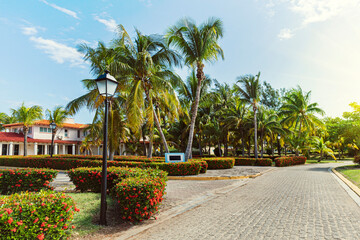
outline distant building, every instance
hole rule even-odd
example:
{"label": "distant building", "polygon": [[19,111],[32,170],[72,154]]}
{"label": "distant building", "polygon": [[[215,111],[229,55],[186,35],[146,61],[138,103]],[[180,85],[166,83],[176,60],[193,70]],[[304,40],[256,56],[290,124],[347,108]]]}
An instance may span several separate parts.
{"label": "distant building", "polygon": [[[55,137],[54,150],[54,154],[80,154],[80,145],[86,134],[85,128],[89,125],[75,123],[73,119],[67,119],[64,123],[62,127],[57,130]],[[35,155],[50,154],[52,132],[49,126],[50,122],[47,120],[39,120],[29,127],[27,153],[29,155]],[[5,132],[0,132],[0,155],[24,155],[24,146],[23,123],[14,123],[12,124],[4,124]]]}

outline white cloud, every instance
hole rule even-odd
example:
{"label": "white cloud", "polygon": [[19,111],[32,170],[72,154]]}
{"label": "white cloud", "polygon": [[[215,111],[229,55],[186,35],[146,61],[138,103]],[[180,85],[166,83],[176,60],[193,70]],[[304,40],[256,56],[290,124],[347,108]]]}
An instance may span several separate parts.
{"label": "white cloud", "polygon": [[65,62],[69,62],[72,66],[81,66],[85,63],[84,62],[82,58],[84,56],[80,53],[74,48],[61,43],[59,43],[53,40],[47,39],[40,37],[31,36],[29,39],[35,43],[37,48],[43,50],[44,52],[50,56],[50,58],[57,62],[61,64]]}
{"label": "white cloud", "polygon": [[294,35],[292,30],[287,28],[283,28],[285,29],[282,29],[278,35],[278,38],[281,40],[289,39],[293,37]]}
{"label": "white cloud", "polygon": [[22,29],[22,33],[25,35],[35,35],[39,32],[38,31],[36,27],[23,27]]}
{"label": "white cloud", "polygon": [[97,16],[94,16],[94,19],[99,22],[105,25],[108,31],[112,32],[116,32],[117,31],[117,27],[118,25],[114,19],[110,18],[109,20],[103,19]]}
{"label": "white cloud", "polygon": [[79,19],[79,17],[78,17],[76,12],[70,10],[56,5],[51,3],[48,3],[48,2],[44,0],[39,0],[42,2],[53,8],[58,10],[74,18]]}

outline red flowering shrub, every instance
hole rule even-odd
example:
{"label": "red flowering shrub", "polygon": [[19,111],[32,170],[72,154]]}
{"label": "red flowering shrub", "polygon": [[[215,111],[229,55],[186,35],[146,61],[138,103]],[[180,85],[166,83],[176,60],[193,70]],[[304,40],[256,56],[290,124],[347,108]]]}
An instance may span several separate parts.
{"label": "red flowering shrub", "polygon": [[206,161],[208,165],[208,168],[206,169],[226,169],[233,168],[235,161],[235,159],[233,158],[203,158],[198,160],[202,161]]}
{"label": "red flowering shrub", "polygon": [[[95,192],[101,192],[101,188],[102,168],[78,168],[67,171],[70,179],[76,187],[76,189],[82,192],[88,191]],[[107,188],[108,190],[113,188],[115,184],[127,178],[133,177],[154,178],[159,177],[163,178],[167,176],[166,172],[154,169],[126,168],[127,167],[120,168],[112,167],[108,168],[107,175]]]}
{"label": "red flowering shrub", "polygon": [[294,165],[305,164],[306,160],[306,157],[302,156],[295,156],[293,157],[280,157],[275,159],[275,166],[280,167],[282,167]]}
{"label": "red flowering shrub", "polygon": [[166,182],[166,178],[158,177],[154,178],[134,177],[125,179],[114,186],[112,192],[112,196],[117,200],[120,205],[121,218],[125,220],[134,221],[141,221],[149,218],[158,211],[158,205],[162,202],[165,192]]}
{"label": "red flowering shrub", "polygon": [[194,175],[198,175],[200,172],[201,164],[198,162],[193,162],[189,161],[191,162],[187,162],[167,163],[150,163],[145,165],[146,167],[157,168],[159,169],[167,172],[169,176],[175,176]]}
{"label": "red flowering shrub", "polygon": [[37,193],[32,193],[26,192],[3,197],[0,200],[0,233],[1,239],[62,239],[69,235],[69,225],[73,218],[74,211],[79,211],[75,206],[74,201],[63,193],[57,193],[49,191],[41,191]]}
{"label": "red flowering shrub", "polygon": [[202,161],[199,159],[191,159],[188,161],[191,161],[199,163],[201,167],[200,169],[200,173],[206,173],[207,169],[208,169],[208,165],[206,161]]}
{"label": "red flowering shrub", "polygon": [[56,177],[58,172],[56,170],[46,169],[0,169],[0,194],[9,194],[17,192],[26,191],[39,191],[42,189],[53,189],[48,184]]}
{"label": "red flowering shrub", "polygon": [[[134,162],[132,161],[139,162],[164,162],[166,158],[162,157],[156,157],[148,158],[144,156],[129,156],[123,155],[121,156],[114,156],[114,157],[113,161],[117,161]],[[99,155],[54,155],[53,158],[60,158],[65,159],[67,158],[85,160],[102,160],[103,158],[103,156]]]}
{"label": "red flowering shrub", "polygon": [[259,159],[251,158],[235,158],[235,165],[238,166],[272,166],[272,160],[268,158],[257,158]]}

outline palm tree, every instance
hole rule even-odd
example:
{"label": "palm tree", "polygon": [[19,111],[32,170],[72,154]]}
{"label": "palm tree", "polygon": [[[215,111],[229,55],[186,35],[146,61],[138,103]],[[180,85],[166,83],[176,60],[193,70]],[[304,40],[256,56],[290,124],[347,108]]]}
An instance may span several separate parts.
{"label": "palm tree", "polygon": [[[166,45],[163,37],[156,35],[146,36],[136,29],[136,37],[134,43],[130,40],[124,44],[120,41],[121,45],[116,41],[114,47],[117,53],[114,65],[123,68],[124,75],[130,85],[130,91],[127,103],[127,116],[132,128],[133,132],[139,132],[142,124],[144,122],[143,115],[145,115],[150,132],[150,141],[152,141],[154,123],[158,130],[166,152],[169,152],[168,146],[161,125],[159,117],[155,110],[155,107],[162,110],[168,110],[171,116],[177,116],[177,112],[179,104],[173,86],[177,84],[179,78],[175,73],[171,71],[169,67],[180,64],[180,56]],[[120,34],[120,39],[128,38],[126,32],[122,31]]]}
{"label": "palm tree", "polygon": [[24,156],[27,156],[27,137],[29,129],[29,127],[33,124],[35,120],[41,119],[42,115],[42,108],[39,106],[35,105],[31,107],[26,107],[23,102],[20,108],[16,109],[11,109],[11,113],[14,117],[16,121],[21,123],[23,124],[24,144]]}
{"label": "palm tree", "polygon": [[186,161],[191,155],[195,124],[200,98],[200,93],[202,82],[205,78],[204,70],[204,62],[216,61],[220,55],[224,59],[223,51],[218,43],[219,38],[223,36],[223,25],[221,20],[216,18],[211,18],[206,22],[200,26],[196,26],[195,21],[185,18],[178,22],[175,26],[170,27],[166,36],[168,40],[168,44],[176,47],[182,54],[184,56],[185,64],[196,67],[196,76],[198,81],[197,85],[195,98],[191,108],[191,118],[188,142],[185,154]]}
{"label": "palm tree", "polygon": [[[66,119],[68,114],[66,110],[62,107],[61,106],[57,106],[52,111],[48,109],[46,111],[46,116],[50,123],[55,123],[56,125],[55,129],[52,130],[52,145],[50,146],[54,147],[54,138],[59,127],[60,128],[61,128]],[[52,147],[51,151],[51,155],[53,154],[54,150]]]}
{"label": "palm tree", "polygon": [[[318,114],[322,116],[325,114],[323,110],[319,108],[317,103],[310,103],[311,90],[310,92],[304,92],[299,85],[296,89],[292,89],[288,94],[284,96],[284,103],[280,109],[280,115],[284,116],[282,123],[288,126],[293,126],[294,130],[298,132],[299,139],[303,128],[311,130],[318,126],[324,126],[323,122],[314,114]],[[300,151],[296,150],[296,155],[298,155]]]}
{"label": "palm tree", "polygon": [[251,75],[247,75],[239,77],[238,78],[237,84],[241,84],[241,86],[235,85],[234,84],[235,91],[239,93],[243,101],[251,105],[253,109],[254,129],[254,150],[255,158],[258,158],[257,139],[257,123],[256,114],[258,107],[261,91],[261,86],[259,82],[260,72],[255,76]]}
{"label": "palm tree", "polygon": [[329,141],[325,142],[324,141],[322,137],[320,138],[315,136],[313,139],[312,144],[314,149],[320,154],[320,158],[318,160],[319,163],[322,160],[323,156],[324,153],[330,155],[335,161],[336,159],[336,158],[333,152],[327,145],[329,145]]}
{"label": "palm tree", "polygon": [[3,128],[2,125],[4,124],[8,124],[16,122],[15,121],[14,117],[12,116],[7,115],[6,113],[0,112],[0,131],[4,129]]}

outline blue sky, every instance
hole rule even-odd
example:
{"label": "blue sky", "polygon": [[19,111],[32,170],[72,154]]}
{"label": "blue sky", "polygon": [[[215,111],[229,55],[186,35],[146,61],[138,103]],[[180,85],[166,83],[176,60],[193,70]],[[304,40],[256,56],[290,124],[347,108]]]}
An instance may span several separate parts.
{"label": "blue sky", "polygon": [[[237,76],[261,72],[261,79],[271,83],[276,88],[284,87],[289,88],[299,85],[306,91],[312,90],[312,99],[320,104],[329,116],[341,116],[342,112],[349,110],[348,103],[355,101],[360,102],[360,65],[360,30],[358,26],[360,19],[360,0],[223,0],[184,0],[180,1],[148,0],[87,1],[51,0],[18,0],[14,1],[0,0],[0,70],[0,112],[9,113],[9,109],[18,107],[23,101],[28,106],[37,104],[50,109],[57,105],[65,105],[72,99],[85,93],[80,81],[87,78],[95,78],[89,72],[88,64],[83,62],[81,54],[76,51],[76,46],[83,42],[93,46],[99,41],[108,42],[116,36],[115,29],[117,24],[123,24],[130,35],[134,36],[134,26],[145,34],[164,33],[168,27],[183,17],[191,17],[199,24],[212,16],[221,18],[224,23],[225,32],[224,37],[220,42],[225,54],[225,60],[205,66],[205,73],[221,82],[234,83]],[[91,116],[86,109],[75,116],[75,121],[83,123],[91,122]],[[177,70],[184,79],[187,74],[187,68]]]}

